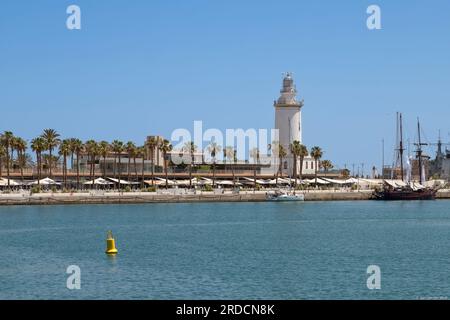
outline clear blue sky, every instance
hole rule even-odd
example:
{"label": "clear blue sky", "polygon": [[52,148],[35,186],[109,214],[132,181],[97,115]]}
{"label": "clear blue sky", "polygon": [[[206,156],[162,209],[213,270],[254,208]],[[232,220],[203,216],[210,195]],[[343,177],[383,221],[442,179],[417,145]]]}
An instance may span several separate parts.
{"label": "clear blue sky", "polygon": [[[407,136],[414,140],[415,117],[420,116],[428,141],[436,140],[439,128],[447,141],[450,127],[450,2],[446,0],[436,1],[260,1],[227,1],[193,0],[187,1],[41,0],[37,1],[5,0],[0,3],[0,131],[9,130],[29,140],[48,127],[58,130],[63,137],[133,140],[140,144],[149,133],[169,136],[174,128],[192,128],[193,120],[203,120],[206,128],[271,128],[274,124],[273,100],[278,97],[282,71],[293,71],[300,95],[305,101],[303,112],[304,142],[308,147],[319,145],[325,150],[325,156],[339,165],[364,162],[366,168],[381,163],[381,138],[385,138],[389,162],[394,141],[396,110],[404,112]],[[369,31],[366,27],[366,7],[377,3],[382,9],[382,31]],[[80,5],[82,12],[82,31],[66,30],[66,7],[71,4]]]}

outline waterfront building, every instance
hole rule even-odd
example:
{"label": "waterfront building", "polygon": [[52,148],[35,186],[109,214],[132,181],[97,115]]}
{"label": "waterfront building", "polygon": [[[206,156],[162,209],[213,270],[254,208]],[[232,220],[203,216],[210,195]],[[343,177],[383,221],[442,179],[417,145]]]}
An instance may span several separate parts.
{"label": "waterfront building", "polygon": [[[142,157],[136,157],[136,167],[132,157],[129,162],[129,157],[127,152],[122,152],[120,156],[120,165],[118,160],[118,156],[111,151],[106,158],[100,157],[96,157],[95,162],[95,171],[97,175],[101,175],[104,173],[109,176],[117,175],[120,172],[122,176],[127,175],[128,171],[133,175],[134,175],[136,171],[140,174],[142,170]],[[85,153],[81,153],[79,160],[80,173],[84,174],[85,173],[90,172],[91,158]],[[152,167],[152,163],[151,159],[144,159],[144,172],[150,172]],[[162,168],[155,163],[155,172],[161,172]],[[130,161],[130,166],[128,169],[128,164]]]}

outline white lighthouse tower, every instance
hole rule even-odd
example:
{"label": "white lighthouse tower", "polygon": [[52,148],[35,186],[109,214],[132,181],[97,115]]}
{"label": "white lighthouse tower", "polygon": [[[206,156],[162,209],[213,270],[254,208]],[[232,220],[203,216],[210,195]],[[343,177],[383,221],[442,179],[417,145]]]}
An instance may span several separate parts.
{"label": "white lighthouse tower", "polygon": [[278,136],[279,143],[283,146],[286,151],[287,155],[282,166],[283,173],[292,173],[293,165],[293,158],[290,150],[290,146],[294,140],[302,143],[302,132],[301,113],[301,109],[303,106],[303,101],[298,101],[296,97],[297,93],[292,74],[288,72],[284,75],[282,88],[280,92],[281,94],[277,101],[274,102],[275,112],[275,127],[278,131],[279,137]]}

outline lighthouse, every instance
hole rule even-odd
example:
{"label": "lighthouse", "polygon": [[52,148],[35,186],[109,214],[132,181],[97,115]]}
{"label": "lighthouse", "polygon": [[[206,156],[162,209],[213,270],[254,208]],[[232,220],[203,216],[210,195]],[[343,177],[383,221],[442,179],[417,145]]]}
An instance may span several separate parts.
{"label": "lighthouse", "polygon": [[287,154],[283,162],[282,167],[284,173],[291,173],[293,166],[293,157],[290,150],[290,145],[295,141],[302,143],[302,135],[301,110],[303,106],[303,100],[297,100],[297,92],[292,75],[292,73],[288,72],[284,74],[282,86],[278,100],[274,101],[275,113],[275,127],[278,131],[278,138],[279,144],[283,146]]}

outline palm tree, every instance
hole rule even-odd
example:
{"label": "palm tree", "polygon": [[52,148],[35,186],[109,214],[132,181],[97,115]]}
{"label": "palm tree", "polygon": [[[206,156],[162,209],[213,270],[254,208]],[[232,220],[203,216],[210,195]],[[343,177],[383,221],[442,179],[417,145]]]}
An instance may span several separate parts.
{"label": "palm tree", "polygon": [[341,169],[341,174],[344,179],[348,179],[350,176],[350,170],[346,168],[342,170]]}
{"label": "palm tree", "polygon": [[59,137],[60,135],[53,129],[45,129],[42,135],[41,135],[44,139],[46,144],[46,148],[49,152],[49,177],[52,178],[52,159],[53,161],[52,154],[53,150],[59,145],[60,141]]}
{"label": "palm tree", "polygon": [[36,154],[37,167],[38,177],[38,187],[40,184],[41,177],[42,161],[42,153],[45,149],[45,142],[43,138],[41,137],[36,137],[38,138],[34,138],[31,142],[31,148]]}
{"label": "palm tree", "polygon": [[26,159],[25,154],[27,147],[27,142],[23,139],[19,137],[16,137],[14,142],[16,150],[17,150],[17,162],[20,169],[22,184],[24,180],[23,168],[26,166]]}
{"label": "palm tree", "polygon": [[90,140],[85,143],[86,150],[90,164],[90,175],[92,182],[92,186],[94,186],[95,176],[95,164],[96,158],[99,153],[99,148],[97,142],[93,140]]}
{"label": "palm tree", "polygon": [[17,160],[18,165],[21,169],[21,176],[22,184],[24,183],[23,170],[23,168],[30,167],[32,167],[33,163],[31,156],[27,153],[23,152],[21,152]]}
{"label": "palm tree", "polygon": [[293,171],[292,175],[294,179],[294,188],[297,184],[297,171],[298,173],[297,166],[297,161],[301,151],[301,143],[297,140],[295,140],[290,146],[290,150],[292,154],[293,158]]}
{"label": "palm tree", "polygon": [[169,159],[167,159],[167,154],[173,150],[173,147],[168,140],[163,140],[159,145],[159,150],[163,153],[164,163],[164,167],[166,182],[166,190],[168,187],[168,172],[167,170]]}
{"label": "palm tree", "polygon": [[191,141],[187,141],[189,142],[186,142],[182,149],[183,153],[187,153],[190,157],[189,166],[189,188],[192,188],[192,167],[195,161],[195,153],[197,150],[197,146]]}
{"label": "palm tree", "polygon": [[77,183],[77,189],[80,189],[80,171],[79,173],[80,166],[79,164],[80,156],[84,149],[84,146],[81,140],[76,138],[72,140],[71,141],[71,148],[74,152],[76,156],[76,163]]}
{"label": "palm tree", "polygon": [[19,156],[19,152],[17,148],[17,144],[18,138],[19,137],[13,136],[10,145],[10,152],[11,166],[14,170],[15,169],[14,152],[15,150],[17,153],[16,160],[17,160]]}
{"label": "palm tree", "polygon": [[76,138],[70,138],[69,141],[70,152],[71,160],[71,168],[73,171],[74,165],[74,158],[75,152]]}
{"label": "palm tree", "polygon": [[217,142],[211,141],[209,145],[207,146],[207,150],[210,154],[213,162],[213,188],[215,185],[215,174],[216,160],[216,156],[221,150],[221,146],[216,143]]}
{"label": "palm tree", "polygon": [[300,180],[303,180],[303,168],[304,158],[308,156],[309,153],[307,148],[305,145],[301,144],[300,146],[299,155],[300,167],[300,171],[299,176],[300,174]]}
{"label": "palm tree", "polygon": [[[228,146],[224,148],[224,158],[227,159],[231,162],[233,162],[235,157],[235,150],[233,146]],[[233,184],[235,187],[235,178],[234,165],[232,164],[231,166],[232,170]]]}
{"label": "palm tree", "polygon": [[324,169],[325,173],[329,172],[327,171],[333,168],[334,167],[331,161],[329,160],[323,160],[322,162],[321,160],[321,165]]}
{"label": "palm tree", "polygon": [[114,176],[116,179],[116,162],[118,157],[118,187],[120,191],[121,185],[121,153],[123,152],[124,148],[123,142],[122,142],[118,140],[114,140],[112,143],[112,150],[114,153]]}
{"label": "palm tree", "polygon": [[0,139],[1,143],[3,146],[5,150],[6,155],[6,159],[7,179],[8,187],[10,187],[10,165],[12,154],[10,158],[10,148],[12,148],[14,137],[13,133],[10,131],[6,131],[1,135]]}
{"label": "palm tree", "polygon": [[[5,149],[3,145],[0,140],[0,178],[2,177],[3,173],[2,174],[3,166],[3,160],[6,154]],[[1,140],[1,135],[0,138]]]}
{"label": "palm tree", "polygon": [[282,172],[283,160],[287,155],[287,153],[283,145],[278,142],[279,141],[274,141],[271,147],[272,150],[274,150],[274,154],[279,160],[279,167],[276,174],[276,185],[278,185],[278,178],[280,174],[282,177]]}
{"label": "palm tree", "polygon": [[155,137],[149,137],[146,143],[146,146],[149,148],[151,161],[151,172],[152,182],[152,186],[154,186],[154,157],[155,149],[158,148],[159,144],[159,139],[158,139]]}
{"label": "palm tree", "polygon": [[254,188],[256,189],[257,184],[256,179],[256,164],[259,164],[260,160],[260,152],[258,148],[253,148],[250,152],[250,157],[252,157],[254,162],[253,168],[254,178]]}
{"label": "palm tree", "polygon": [[134,165],[136,169],[136,146],[132,141],[128,141],[126,145],[125,144],[125,149],[127,152],[128,156],[128,160],[127,177],[128,181],[130,181],[130,175],[131,159],[134,158]]}
{"label": "palm tree", "polygon": [[99,148],[99,154],[102,158],[103,156],[103,178],[106,178],[106,159],[108,155],[110,150],[110,146],[108,142],[106,141],[101,141],[98,146]]}
{"label": "palm tree", "polygon": [[142,161],[141,176],[141,186],[142,190],[144,188],[145,172],[145,162],[146,152],[147,148],[144,146],[140,146],[142,147],[138,147],[137,150],[136,156],[141,157]]}
{"label": "palm tree", "polygon": [[61,142],[59,150],[59,155],[63,156],[63,176],[64,188],[67,188],[67,158],[71,151],[70,152],[71,147],[71,143],[70,139],[66,139]]}
{"label": "palm tree", "polygon": [[315,163],[315,182],[317,186],[317,181],[318,163],[319,161],[323,155],[323,152],[321,148],[317,146],[315,146],[311,148],[311,150],[310,154],[313,159],[314,157]]}
{"label": "palm tree", "polygon": [[133,159],[134,169],[135,179],[136,183],[138,180],[138,176],[136,160],[137,156],[138,158],[139,152],[137,145],[133,150],[132,154],[131,154]]}

